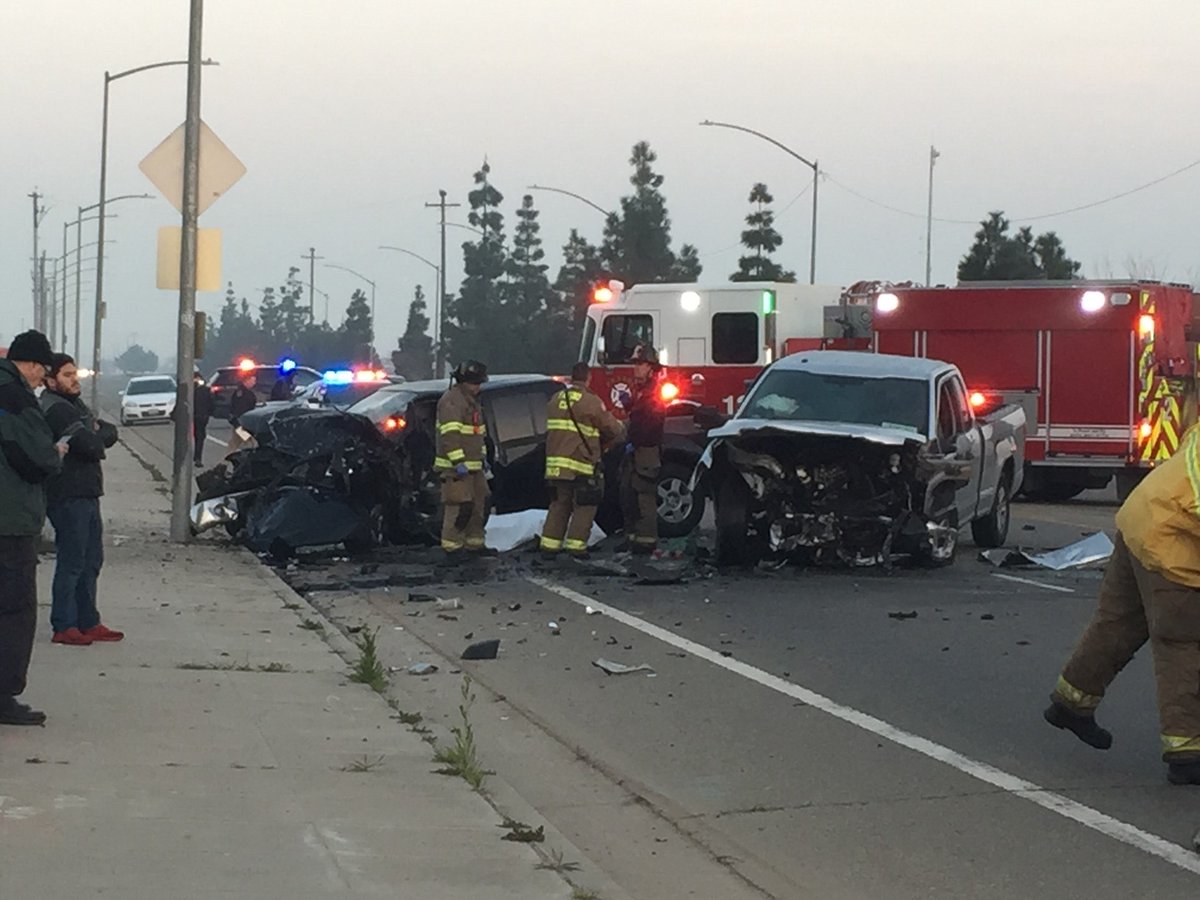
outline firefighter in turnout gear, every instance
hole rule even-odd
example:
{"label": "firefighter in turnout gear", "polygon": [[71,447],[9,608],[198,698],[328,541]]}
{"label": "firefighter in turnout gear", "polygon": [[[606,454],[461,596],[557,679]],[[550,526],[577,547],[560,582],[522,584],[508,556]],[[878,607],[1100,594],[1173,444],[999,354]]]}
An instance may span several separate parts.
{"label": "firefighter in turnout gear", "polygon": [[470,360],[459,365],[452,376],[455,383],[440,399],[437,406],[437,450],[434,466],[440,475],[444,513],[440,544],[451,559],[465,552],[478,553],[484,552],[484,523],[489,491],[486,475],[486,429],[478,397],[483,384],[487,381],[487,368],[482,362]]}
{"label": "firefighter in turnout gear", "polygon": [[1168,780],[1175,784],[1200,784],[1200,516],[1200,425],[1195,425],[1183,437],[1176,453],[1145,476],[1116,514],[1115,549],[1100,586],[1098,608],[1058,680],[1044,717],[1051,725],[1068,730],[1093,747],[1107,750],[1113,740],[1110,733],[1096,723],[1094,713],[1111,682],[1147,641],[1153,658],[1164,763],[1168,764]]}
{"label": "firefighter in turnout gear", "polygon": [[655,375],[660,368],[657,352],[647,345],[639,344],[631,354],[634,375],[629,398],[623,405],[628,415],[627,442],[619,471],[620,497],[627,543],[634,554],[650,555],[657,545],[657,482],[661,464],[661,446],[663,434],[665,411],[657,392]]}
{"label": "firefighter in turnout gear", "polygon": [[591,369],[583,362],[573,366],[570,385],[550,397],[547,407],[546,478],[551,491],[551,500],[540,543],[542,553],[552,559],[563,548],[574,557],[587,556],[587,543],[597,508],[603,497],[603,473],[601,463],[603,448],[616,442],[625,433],[622,424],[605,408],[602,400],[586,386]]}

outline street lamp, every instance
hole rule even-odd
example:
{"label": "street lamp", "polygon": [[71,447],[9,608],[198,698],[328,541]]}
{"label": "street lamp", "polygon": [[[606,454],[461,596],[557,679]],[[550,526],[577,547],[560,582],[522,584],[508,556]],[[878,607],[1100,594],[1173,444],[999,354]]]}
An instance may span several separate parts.
{"label": "street lamp", "polygon": [[613,213],[581,195],[564,189],[534,184],[528,186],[527,190],[537,190],[553,192],[565,195],[578,200],[593,208],[607,217],[612,215]]}
{"label": "street lamp", "polygon": [[[94,374],[92,383],[91,398],[93,410],[97,410],[99,387],[100,360],[102,344],[102,321],[104,317],[103,283],[105,220],[108,128],[109,86],[113,81],[153,69],[171,66],[187,66],[188,60],[173,60],[140,66],[112,74],[104,72],[99,201],[94,207],[99,210],[98,239],[101,245],[96,271],[93,348],[93,364]],[[218,65],[214,60],[203,60],[201,65]]]}
{"label": "street lamp", "polygon": [[485,232],[479,229],[469,225],[459,223],[445,222],[446,226],[458,228],[470,231],[478,235],[484,236]]}
{"label": "street lamp", "polygon": [[[436,264],[424,257],[410,250],[401,247],[386,245],[380,245],[378,249],[390,250],[408,255],[428,265],[435,271],[438,285],[443,285],[442,269]],[[433,343],[435,347],[440,347],[442,321],[439,312],[441,304],[439,303],[432,317],[434,328]]]}
{"label": "street lamp", "polygon": [[371,289],[371,314],[373,331],[375,326],[375,314],[376,308],[375,304],[376,296],[376,283],[360,273],[348,267],[335,264],[323,263],[324,266],[344,271],[354,275],[370,285]]}
{"label": "street lamp", "polygon": [[810,284],[815,284],[815,268],[817,233],[818,187],[819,166],[816,160],[810,161],[779,141],[755,130],[739,125],[708,120],[703,120],[700,125],[726,128],[751,134],[772,144],[812,169],[813,173],[813,189],[812,228],[810,258]]}

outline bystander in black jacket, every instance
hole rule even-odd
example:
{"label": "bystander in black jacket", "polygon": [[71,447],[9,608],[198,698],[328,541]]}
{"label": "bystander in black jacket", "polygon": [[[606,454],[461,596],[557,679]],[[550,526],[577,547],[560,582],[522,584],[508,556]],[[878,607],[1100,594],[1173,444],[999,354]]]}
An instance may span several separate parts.
{"label": "bystander in black jacket", "polygon": [[237,428],[241,415],[255,408],[257,404],[257,397],[253,390],[239,383],[230,399],[229,422]]}
{"label": "bystander in black jacket", "polygon": [[206,422],[213,416],[214,404],[211,388],[206,384],[196,384],[194,388],[193,401],[193,422]]}
{"label": "bystander in black jacket", "polygon": [[83,498],[98,498],[104,495],[101,461],[106,457],[106,450],[115,444],[118,436],[116,427],[110,423],[96,419],[81,398],[60,394],[47,389],[42,395],[40,402],[43,413],[55,439],[68,438],[69,450],[63,460],[62,470],[46,482],[47,502],[52,506],[61,501]]}

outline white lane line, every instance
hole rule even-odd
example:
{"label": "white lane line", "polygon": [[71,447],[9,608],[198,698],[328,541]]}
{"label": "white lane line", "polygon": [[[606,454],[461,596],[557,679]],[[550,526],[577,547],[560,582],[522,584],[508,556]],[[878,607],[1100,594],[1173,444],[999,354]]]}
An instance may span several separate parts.
{"label": "white lane line", "polygon": [[527,580],[580,606],[589,606],[618,622],[767,688],[797,700],[879,737],[951,767],[967,775],[1032,803],[1192,873],[1200,875],[1200,856],[1194,852],[1036,784],[894,726],[887,722],[832,700],[820,694],[718,652],[581,593],[542,578],[531,577]]}
{"label": "white lane line", "polygon": [[227,446],[228,442],[219,439],[212,436],[207,436],[206,440],[215,444],[219,446],[223,447]]}
{"label": "white lane line", "polygon": [[1007,581],[1020,583],[1033,586],[1047,590],[1065,593],[1075,593],[1075,589],[1054,585],[1039,581],[1001,573],[991,573],[992,576]]}

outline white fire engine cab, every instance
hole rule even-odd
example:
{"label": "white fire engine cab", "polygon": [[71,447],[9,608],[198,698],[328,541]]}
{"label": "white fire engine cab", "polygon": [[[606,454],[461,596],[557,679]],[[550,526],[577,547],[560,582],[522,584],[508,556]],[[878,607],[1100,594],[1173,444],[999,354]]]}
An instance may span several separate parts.
{"label": "white fire engine cab", "polygon": [[1193,323],[1196,298],[1188,285],[1131,280],[1117,281],[968,283],[942,288],[895,287],[874,296],[874,348],[879,352],[941,359],[957,364],[971,389],[971,404],[985,411],[991,404],[1019,402],[1025,406],[1029,430],[1026,446],[1026,492],[1050,500],[1066,499],[1090,488],[1103,488],[1115,477],[1119,497],[1125,497],[1149,469],[1176,451],[1183,431],[1197,419],[1197,353]]}
{"label": "white fire engine cab", "polygon": [[[841,344],[828,338],[831,321],[839,321],[846,308],[837,304],[843,292],[840,286],[765,282],[638,284],[626,290],[618,281],[596,288],[587,314],[580,356],[593,367],[590,387],[614,406],[632,377],[630,354],[639,343],[655,348],[667,373],[659,388],[665,401],[687,401],[690,406],[710,406],[729,416],[735,411],[746,390],[746,384],[775,359],[790,352]],[[864,339],[862,350],[868,347],[870,306],[856,307],[864,322],[838,326],[837,337],[847,334]]]}

